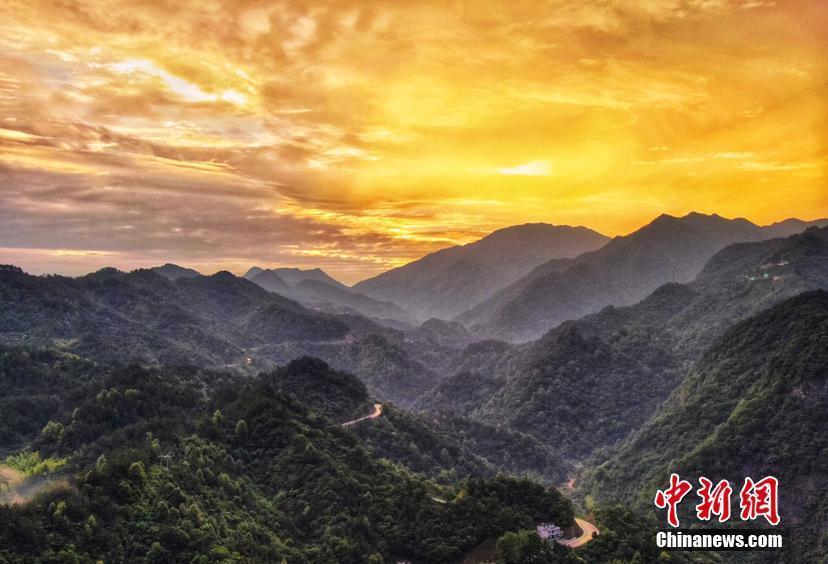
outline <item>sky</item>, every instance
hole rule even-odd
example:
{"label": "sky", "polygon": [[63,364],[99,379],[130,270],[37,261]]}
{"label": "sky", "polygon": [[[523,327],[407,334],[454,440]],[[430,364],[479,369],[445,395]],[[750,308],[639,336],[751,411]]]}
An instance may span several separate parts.
{"label": "sky", "polygon": [[311,1],[0,0],[0,260],[36,273],[82,274],[106,265],[127,269],[173,262],[210,272],[221,269],[242,272],[251,265],[321,267],[349,284],[448,245],[467,243],[497,228],[529,222],[584,225],[611,236],[630,232],[662,213],[681,215],[693,210],[767,223],[793,216],[811,220],[828,214],[828,2],[795,0],[361,1]]}

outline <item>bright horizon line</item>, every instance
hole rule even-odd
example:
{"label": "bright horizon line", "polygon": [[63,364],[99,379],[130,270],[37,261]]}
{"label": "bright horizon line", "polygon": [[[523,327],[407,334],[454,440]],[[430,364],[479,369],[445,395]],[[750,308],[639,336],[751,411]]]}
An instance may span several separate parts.
{"label": "bright horizon line", "polygon": [[[34,269],[21,266],[15,262],[7,262],[0,258],[0,262],[21,268],[29,275],[56,275],[74,278],[94,273],[107,268],[112,268],[126,273],[138,270],[159,267],[169,264],[198,271],[201,275],[209,276],[222,272],[228,272],[238,277],[243,277],[246,272],[255,266],[264,269],[286,269],[295,268],[304,271],[318,269],[349,287],[384,273],[417,261],[431,254],[450,248],[469,245],[479,241],[498,231],[528,225],[544,225],[555,227],[586,228],[610,239],[627,236],[649,225],[659,217],[666,216],[676,218],[682,218],[695,214],[711,217],[717,216],[730,221],[745,220],[760,227],[767,227],[791,220],[806,222],[828,221],[828,217],[820,216],[809,218],[789,216],[766,223],[758,222],[744,216],[730,217],[714,212],[706,213],[693,210],[684,214],[661,213],[632,230],[622,234],[609,235],[587,225],[560,224],[541,221],[518,223],[499,227],[472,241],[459,245],[451,245],[434,250],[400,265],[390,267],[365,277],[358,278],[348,281],[335,274],[340,268],[326,268],[319,263],[310,262],[305,264],[300,262],[269,264],[265,261],[253,261],[242,267],[243,260],[226,259],[226,268],[221,267],[222,262],[201,262],[184,259],[147,257],[143,259],[137,259],[131,263],[99,262],[88,270],[81,271],[71,268],[60,270]],[[82,250],[74,249],[46,249],[21,247],[13,248],[0,248],[0,257],[4,257],[10,252],[21,252],[47,253],[56,257],[79,258],[107,257],[122,254],[114,251]],[[360,269],[361,264],[355,261],[355,268]]]}

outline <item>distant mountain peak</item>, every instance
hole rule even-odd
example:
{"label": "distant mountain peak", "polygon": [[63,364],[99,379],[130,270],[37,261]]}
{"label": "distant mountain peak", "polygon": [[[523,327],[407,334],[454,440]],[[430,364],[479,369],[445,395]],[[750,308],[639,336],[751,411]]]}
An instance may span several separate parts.
{"label": "distant mountain peak", "polygon": [[159,267],[154,267],[150,269],[154,272],[170,280],[175,280],[181,278],[191,278],[201,276],[201,273],[196,270],[168,262]]}
{"label": "distant mountain peak", "polygon": [[269,291],[278,292],[282,291],[288,287],[285,281],[273,270],[268,270],[256,269],[259,271],[250,277],[250,272],[244,276],[247,279]]}
{"label": "distant mountain peak", "polygon": [[498,229],[471,243],[464,246],[473,246],[477,245],[484,246],[488,243],[494,242],[506,239],[519,238],[540,238],[547,237],[551,234],[562,234],[566,233],[579,234],[595,234],[595,231],[583,226],[558,225],[542,222],[533,222],[510,226]]}
{"label": "distant mountain peak", "polygon": [[83,278],[92,279],[103,279],[121,275],[125,273],[114,267],[104,267],[85,275]]}
{"label": "distant mountain peak", "polygon": [[331,277],[320,268],[305,269],[293,268],[262,269],[254,266],[245,274],[245,278],[264,289],[281,295],[311,308],[334,313],[351,313],[356,312],[371,319],[379,320],[381,322],[390,320],[405,324],[413,324],[413,320],[409,314],[394,304],[373,299],[356,292]]}
{"label": "distant mountain peak", "polygon": [[348,288],[346,286],[331,276],[326,272],[320,268],[304,269],[293,267],[285,267],[273,269],[284,281],[290,285],[294,286],[306,280],[315,280],[327,283],[340,288]]}
{"label": "distant mountain peak", "polygon": [[683,216],[678,216],[662,213],[650,222],[627,236],[620,238],[635,237],[643,235],[652,236],[666,236],[670,233],[686,232],[693,230],[712,232],[724,232],[741,233],[740,237],[758,238],[761,228],[757,225],[744,218],[726,218],[716,213],[708,214],[693,211]]}
{"label": "distant mountain peak", "polygon": [[238,278],[234,274],[226,270],[221,270],[208,277],[215,280],[232,280]]}
{"label": "distant mountain peak", "polygon": [[257,275],[263,272],[265,270],[257,266],[252,266],[243,276],[243,278],[250,279],[254,278]]}
{"label": "distant mountain peak", "polygon": [[779,236],[743,218],[729,219],[716,214],[692,212],[680,217],[664,213],[630,234],[616,238],[600,249],[565,262],[551,261],[458,318],[471,329],[483,335],[515,341],[534,339],[562,322],[595,312],[608,305],[630,305],[644,298],[661,284],[673,281],[687,283],[700,273],[706,262],[716,253],[732,243],[758,241]]}
{"label": "distant mountain peak", "polygon": [[824,218],[807,221],[796,218],[788,218],[784,220],[778,221],[766,226],[763,229],[775,237],[786,237],[806,230],[810,228],[822,228],[828,226],[828,218]]}
{"label": "distant mountain peak", "polygon": [[294,286],[305,280],[316,280],[325,282],[331,285],[343,288],[348,288],[346,286],[318,267],[303,269],[296,267],[263,268],[258,266],[253,266],[242,276],[250,281],[265,272],[276,273],[287,285]]}
{"label": "distant mountain peak", "polygon": [[727,219],[715,212],[708,214],[701,212],[696,211],[692,211],[682,216],[685,218],[691,218],[695,217],[702,218],[708,218]]}

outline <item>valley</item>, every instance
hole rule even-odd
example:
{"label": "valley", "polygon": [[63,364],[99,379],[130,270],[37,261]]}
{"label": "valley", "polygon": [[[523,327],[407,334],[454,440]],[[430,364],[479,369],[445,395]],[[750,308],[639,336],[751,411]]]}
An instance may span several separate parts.
{"label": "valley", "polygon": [[[6,552],[33,561],[72,542],[80,559],[92,554],[200,554],[205,548],[234,560],[284,558],[296,562],[412,559],[416,562],[458,562],[470,555],[534,550],[555,562],[598,562],[619,551],[663,559],[648,540],[659,524],[651,493],[671,470],[725,474],[776,472],[786,484],[785,516],[798,530],[790,536],[785,556],[812,559],[822,550],[807,541],[824,522],[820,492],[813,486],[826,462],[819,447],[825,404],[825,292],[828,288],[828,228],[805,224],[797,233],[693,213],[685,218],[660,218],[638,232],[572,258],[557,259],[505,293],[571,272],[579,297],[583,273],[600,267],[603,255],[625,262],[649,283],[619,299],[613,278],[597,277],[585,287],[609,303],[548,317],[549,329],[536,339],[516,343],[508,321],[494,332],[453,313],[419,323],[401,307],[347,296],[353,306],[332,306],[285,289],[309,281],[352,292],[320,271],[254,269],[242,278],[225,271],[208,276],[172,265],[127,273],[108,269],[77,278],[32,276],[15,267],[0,268],[0,332],[17,337],[0,344],[0,459],[4,458],[0,516],[12,531],[29,530],[28,536],[4,537]],[[687,238],[669,252],[695,257],[675,282],[653,257],[640,261],[641,238],[664,237],[662,226],[680,230]],[[548,545],[536,545],[532,531],[542,522],[581,532]],[[761,455],[739,454],[740,466],[727,466],[728,454],[754,442],[757,432],[766,438]],[[58,502],[69,512],[58,529],[45,516]],[[667,561],[704,563],[705,557],[677,551]],[[52,542],[24,543],[48,530]],[[93,523],[106,523],[102,536],[93,541]],[[543,290],[567,301],[569,291]]]}

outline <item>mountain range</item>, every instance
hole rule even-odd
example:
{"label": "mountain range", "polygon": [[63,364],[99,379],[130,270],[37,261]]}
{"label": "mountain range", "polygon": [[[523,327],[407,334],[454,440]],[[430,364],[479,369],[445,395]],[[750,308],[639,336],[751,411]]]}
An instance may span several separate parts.
{"label": "mountain range", "polygon": [[[828,362],[828,225],[792,219],[762,227],[745,220],[693,213],[682,217],[662,216],[629,235],[610,240],[583,228],[525,225],[495,233],[469,246],[451,248],[348,289],[321,270],[251,268],[244,278],[223,271],[210,276],[172,264],[125,273],[109,267],[82,277],[32,276],[13,266],[0,267],[0,562],[201,560],[220,561],[375,562],[543,561],[718,562],[705,553],[658,552],[651,541],[663,515],[652,507],[652,496],[674,470],[691,479],[702,474],[736,483],[746,476],[779,476],[786,535],[784,552],[744,554],[744,561],[819,561],[825,557],[826,502],[823,490]],[[575,512],[601,531],[583,547],[546,552],[533,527],[552,520],[576,537]],[[574,505],[549,485],[566,484]],[[468,284],[467,296],[449,283]]]}
{"label": "mountain range", "polygon": [[586,227],[555,226],[539,223],[521,225],[498,230],[477,241],[466,245],[450,247],[430,254],[420,259],[356,284],[354,289],[376,299],[390,301],[397,304],[423,322],[431,317],[450,319],[486,299],[498,290],[523,277],[535,267],[552,259],[573,257],[600,247],[609,239]]}
{"label": "mountain range", "polygon": [[754,241],[789,235],[800,232],[809,226],[825,223],[790,220],[765,227],[760,227],[744,219],[727,219],[719,216],[691,213],[683,217],[660,216],[642,228],[626,236],[617,237],[596,251],[583,254],[571,260],[552,260],[537,267],[531,272],[456,318],[473,331],[483,336],[511,341],[528,341],[539,337],[549,329],[565,321],[596,312],[607,305],[624,306],[638,302],[659,286],[668,282],[690,282],[715,253],[731,243]]}
{"label": "mountain range", "polygon": [[304,270],[293,268],[262,269],[258,267],[252,267],[243,277],[267,290],[280,294],[311,308],[332,313],[357,313],[391,326],[408,326],[416,324],[411,315],[393,303],[386,301],[378,301],[351,289],[331,277],[319,268]]}
{"label": "mountain range", "polygon": [[298,340],[332,340],[345,338],[350,329],[347,324],[333,316],[307,309],[295,302],[264,290],[225,271],[209,276],[183,277],[172,281],[150,270],[141,270],[125,273],[112,269],[103,270],[75,279],[58,276],[35,277],[18,270],[0,270],[0,299],[4,306],[0,312],[0,332],[24,332],[29,343],[50,346],[118,365],[134,362],[171,365],[178,364],[221,365],[244,362],[245,350],[271,343]]}
{"label": "mountain range", "polygon": [[828,228],[812,228],[801,234],[781,239],[731,245],[716,254],[690,284],[668,283],[638,304],[626,307],[610,307],[579,320],[564,323],[532,343],[514,346],[484,342],[469,346],[457,362],[458,370],[416,401],[418,409],[446,411],[484,422],[502,424],[556,446],[566,456],[580,461],[600,448],[614,444],[646,421],[677,386],[688,369],[719,336],[734,323],[808,290],[828,289]]}
{"label": "mountain range", "polygon": [[337,369],[357,374],[376,396],[406,405],[435,384],[439,377],[435,369],[468,341],[460,339],[453,348],[437,342],[434,332],[444,325],[432,322],[409,333],[383,326],[354,312],[335,314],[311,309],[228,272],[170,279],[150,269],[125,273],[109,268],[78,278],[30,275],[15,267],[0,268],[0,340],[6,334],[22,334],[26,345],[51,347],[116,366],[138,363],[147,366],[185,364],[255,373],[306,355],[319,356]]}

